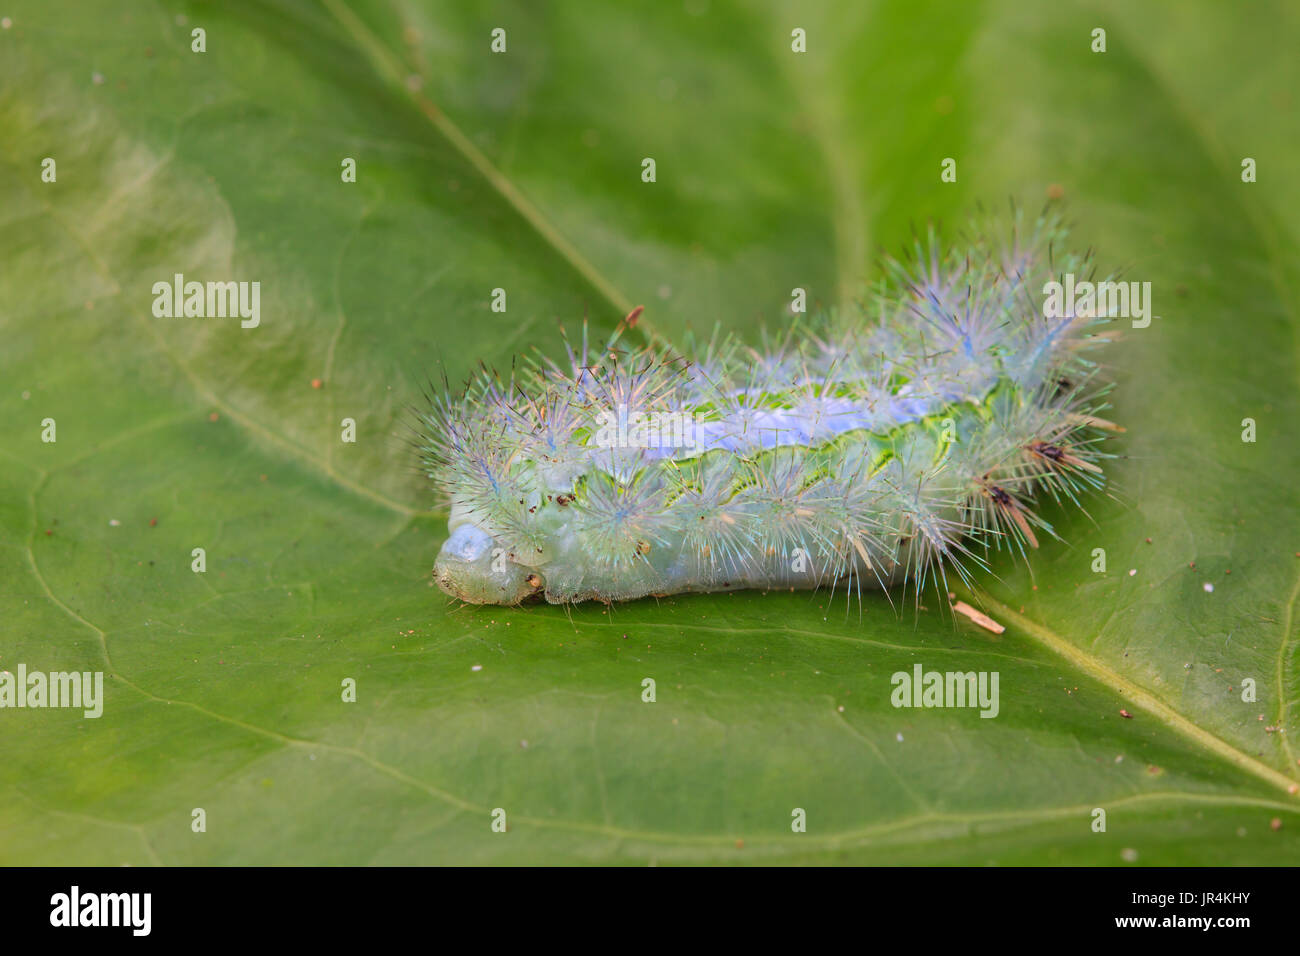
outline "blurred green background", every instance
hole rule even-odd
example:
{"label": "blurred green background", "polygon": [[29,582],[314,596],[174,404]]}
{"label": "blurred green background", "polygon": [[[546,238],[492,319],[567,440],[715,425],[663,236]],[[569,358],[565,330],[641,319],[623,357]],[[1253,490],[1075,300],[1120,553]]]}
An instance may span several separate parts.
{"label": "blurred green background", "polygon": [[[1296,635],[1300,556],[1297,474],[1297,6],[1287,3],[532,3],[323,0],[211,3],[8,0],[0,41],[0,669],[106,671],[105,716],[62,710],[0,710],[0,862],[108,864],[435,863],[1294,863],[1300,848]],[[454,608],[428,578],[446,527],[403,439],[421,388],[533,347],[557,348],[559,322],[607,331],[634,305],[669,340],[719,323],[755,340],[803,286],[822,307],[847,302],[925,222],[960,223],[978,206],[1035,208],[1059,194],[1079,244],[1153,289],[1156,321],[1110,350],[1117,420],[1127,425],[1112,498],[1091,501],[1087,515],[1047,509],[1069,544],[1047,543],[1028,566],[1003,559],[979,597],[1008,631],[996,637],[937,605],[755,593],[565,608]],[[261,282],[261,324],[152,316],[152,285],[174,275]],[[893,709],[889,675],[919,663],[929,670],[998,670],[1002,712]],[[939,181],[943,158],[957,160],[957,183]],[[340,442],[341,419],[356,420],[357,443]],[[507,290],[507,312],[489,311],[492,289]],[[507,811],[508,832],[491,832],[492,809]],[[191,572],[193,548],[206,549],[207,573]],[[57,160],[57,182],[41,181],[43,158]],[[57,443],[41,441],[43,419],[57,420]],[[341,182],[343,158],[356,159],[356,183]],[[656,159],[656,183],[641,182],[643,158]],[[656,703],[641,702],[643,678],[657,681]],[[791,832],[793,809],[807,812],[807,833]],[[1241,441],[1242,419],[1256,420],[1257,442]]]}

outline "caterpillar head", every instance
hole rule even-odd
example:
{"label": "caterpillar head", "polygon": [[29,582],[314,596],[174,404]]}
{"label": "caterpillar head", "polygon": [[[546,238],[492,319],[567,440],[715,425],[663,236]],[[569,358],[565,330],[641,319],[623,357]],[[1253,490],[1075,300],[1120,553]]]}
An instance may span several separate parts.
{"label": "caterpillar head", "polygon": [[513,562],[496,539],[476,525],[467,522],[458,525],[444,544],[435,562],[434,571],[437,584],[446,593],[468,603],[483,604],[515,605],[543,591],[544,583],[540,571]]}

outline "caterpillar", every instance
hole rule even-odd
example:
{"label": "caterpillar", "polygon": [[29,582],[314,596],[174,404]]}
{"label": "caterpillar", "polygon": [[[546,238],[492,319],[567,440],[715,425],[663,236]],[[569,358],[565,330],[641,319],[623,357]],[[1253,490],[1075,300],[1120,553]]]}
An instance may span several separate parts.
{"label": "caterpillar", "polygon": [[537,354],[518,361],[506,377],[482,367],[457,395],[445,389],[418,413],[420,465],[450,505],[449,532],[433,568],[440,589],[464,602],[512,605],[539,598],[558,603],[754,588],[869,588],[947,586],[949,570],[969,585],[975,570],[987,570],[990,552],[1006,547],[1025,556],[1052,527],[1032,506],[1043,497],[1079,507],[1081,494],[1101,490],[1108,434],[1123,430],[1101,416],[1107,391],[1092,351],[1110,339],[1106,315],[1043,306],[1043,282],[1092,269],[1091,256],[1061,252],[1067,230],[1058,216],[1046,212],[1029,222],[1018,212],[1008,229],[974,222],[962,243],[945,248],[933,226],[902,257],[885,259],[881,276],[855,305],[796,320],[756,349],[720,332],[685,345],[690,360],[660,341],[624,348],[625,321],[606,344],[592,348],[586,330],[560,363]]}

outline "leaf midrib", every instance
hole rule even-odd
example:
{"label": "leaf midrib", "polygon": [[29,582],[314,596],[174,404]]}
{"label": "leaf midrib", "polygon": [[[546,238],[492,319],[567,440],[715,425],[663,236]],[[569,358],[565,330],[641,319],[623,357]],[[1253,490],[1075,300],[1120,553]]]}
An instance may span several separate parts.
{"label": "leaf midrib", "polygon": [[1113,670],[1100,660],[1046,626],[1031,619],[983,591],[974,592],[956,587],[975,603],[993,611],[997,618],[1013,622],[1019,630],[1067,661],[1075,668],[1103,684],[1119,696],[1157,717],[1164,725],[1194,743],[1203,750],[1228,761],[1238,768],[1295,795],[1296,780],[1260,761],[1205,729],[1158,696]]}
{"label": "leaf midrib", "polygon": [[[323,5],[366,57],[377,74],[393,88],[404,90],[408,98],[446,141],[580,277],[598,292],[623,316],[628,316],[634,306],[545,216],[491,161],[431,99],[419,90],[411,90],[404,85],[400,59],[386,46],[342,0],[320,0]],[[653,324],[642,315],[637,327],[649,337],[657,337]]]}

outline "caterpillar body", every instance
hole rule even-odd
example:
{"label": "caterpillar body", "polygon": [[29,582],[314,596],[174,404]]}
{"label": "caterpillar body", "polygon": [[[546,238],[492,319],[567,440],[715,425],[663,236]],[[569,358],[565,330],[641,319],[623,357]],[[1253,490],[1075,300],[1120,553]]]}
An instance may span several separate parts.
{"label": "caterpillar body", "polygon": [[1040,294],[1045,281],[1091,268],[1087,258],[1059,253],[1066,232],[1057,217],[1045,215],[1027,224],[1018,215],[1009,230],[976,230],[959,249],[944,250],[933,230],[902,259],[886,261],[884,275],[859,305],[796,324],[758,350],[715,332],[690,362],[660,343],[624,350],[617,339],[592,350],[585,335],[563,363],[528,358],[506,378],[483,369],[459,395],[443,394],[419,415],[421,464],[450,504],[449,535],[435,563],[435,578],[444,592],[468,602],[513,605],[537,596],[554,603],[750,588],[868,587],[946,585],[949,569],[967,582],[993,549],[1034,547],[1051,525],[1031,508],[1036,496],[1077,504],[1080,493],[1102,488],[1105,434],[1121,429],[1100,417],[1105,391],[1091,350],[1108,339],[1104,314],[1048,314]]}

